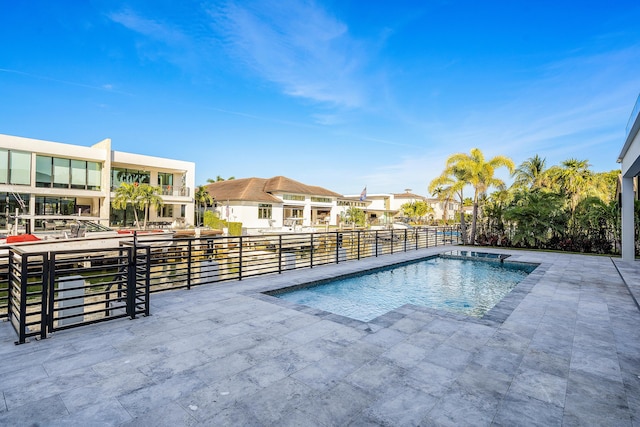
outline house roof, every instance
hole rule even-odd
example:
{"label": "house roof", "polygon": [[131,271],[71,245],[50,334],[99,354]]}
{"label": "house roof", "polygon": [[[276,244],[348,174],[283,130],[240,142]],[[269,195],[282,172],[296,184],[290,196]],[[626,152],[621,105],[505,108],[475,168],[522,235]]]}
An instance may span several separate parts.
{"label": "house roof", "polygon": [[399,199],[403,198],[410,199],[419,199],[423,200],[427,199],[423,196],[418,195],[413,193],[405,192],[406,193],[401,193],[393,194],[394,198]]}
{"label": "house roof", "polygon": [[208,191],[217,201],[221,202],[225,200],[282,203],[282,200],[272,195],[275,193],[289,193],[320,196],[343,197],[339,194],[317,186],[310,186],[283,176],[277,176],[268,179],[262,178],[243,178],[217,182],[206,185]]}

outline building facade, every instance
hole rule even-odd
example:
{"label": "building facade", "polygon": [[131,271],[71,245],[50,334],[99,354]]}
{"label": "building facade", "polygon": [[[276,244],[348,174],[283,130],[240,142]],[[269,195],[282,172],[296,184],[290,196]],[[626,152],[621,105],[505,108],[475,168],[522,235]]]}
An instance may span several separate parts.
{"label": "building facade", "polygon": [[624,261],[631,261],[635,260],[637,243],[635,233],[634,204],[638,197],[637,183],[640,172],[640,96],[639,96],[633,109],[627,124],[625,142],[617,160],[621,165],[621,196],[622,218],[622,257]]}
{"label": "building facade", "polygon": [[152,223],[173,223],[177,221],[187,224],[193,222],[194,210],[193,195],[195,184],[195,163],[110,150],[112,140],[106,139],[88,147],[0,134],[0,225],[7,226],[9,219],[17,213],[28,219],[31,231],[43,228],[48,217],[80,216],[97,221],[104,225],[117,226],[133,226],[133,213],[130,206],[127,210],[114,210],[111,205],[115,190],[122,182],[146,184],[158,187],[164,205],[159,209],[151,209],[149,218]]}
{"label": "building facade", "polygon": [[222,219],[234,222],[241,222],[246,229],[269,229],[285,227],[311,227],[323,225],[336,225],[339,214],[338,201],[342,196],[336,193],[318,186],[307,185],[283,176],[278,176],[270,178],[244,178],[217,182],[206,185],[208,191],[215,201],[215,209],[218,215]]}

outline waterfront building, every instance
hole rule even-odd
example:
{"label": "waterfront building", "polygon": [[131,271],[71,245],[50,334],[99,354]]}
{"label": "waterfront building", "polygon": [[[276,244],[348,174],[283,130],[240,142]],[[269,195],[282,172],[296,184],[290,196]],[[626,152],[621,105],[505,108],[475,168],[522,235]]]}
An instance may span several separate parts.
{"label": "waterfront building", "polygon": [[246,229],[269,229],[285,227],[306,227],[324,225],[337,225],[340,210],[337,203],[343,199],[341,195],[321,187],[305,184],[283,176],[277,176],[268,179],[255,177],[229,180],[212,183],[205,186],[215,201],[215,209],[221,219],[233,222],[241,222]]}
{"label": "waterfront building", "polygon": [[112,209],[111,202],[115,190],[122,182],[146,184],[158,187],[164,205],[159,209],[151,209],[149,221],[153,224],[165,225],[177,223],[191,224],[193,220],[194,212],[193,194],[195,185],[195,163],[111,150],[111,139],[105,139],[91,146],[82,146],[0,134],[0,226],[7,227],[7,220],[17,213],[28,218],[30,230],[44,229],[52,221],[47,221],[47,217],[81,216],[111,226],[132,226],[134,219],[132,207],[122,210]]}

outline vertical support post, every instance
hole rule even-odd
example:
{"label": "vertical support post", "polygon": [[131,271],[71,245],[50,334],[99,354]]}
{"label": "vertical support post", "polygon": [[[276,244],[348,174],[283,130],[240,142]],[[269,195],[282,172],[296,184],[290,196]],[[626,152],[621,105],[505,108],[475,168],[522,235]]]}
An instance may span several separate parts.
{"label": "vertical support post", "polygon": [[634,219],[634,200],[633,177],[622,177],[622,231],[621,235],[622,241],[622,247],[621,252],[623,261],[628,262],[633,262],[635,259],[635,242]]}
{"label": "vertical support post", "polygon": [[377,229],[375,232],[375,257],[378,257],[378,244],[379,240],[378,231]]}
{"label": "vertical support post", "polygon": [[359,230],[357,230],[357,259],[360,260],[361,254],[361,231]]}
{"label": "vertical support post", "polygon": [[193,240],[189,239],[187,243],[188,243],[187,248],[187,289],[191,289],[192,279],[192,244]]}
{"label": "vertical support post", "polygon": [[26,308],[28,284],[28,273],[26,255],[22,253],[21,259],[20,296],[20,302],[19,325],[19,343],[26,343]]}
{"label": "vertical support post", "polygon": [[340,248],[339,239],[339,232],[336,232],[336,249],[335,253],[336,257],[336,263],[339,263],[339,246]]}
{"label": "vertical support post", "polygon": [[137,277],[137,249],[136,240],[134,237],[134,243],[133,247],[128,247],[128,255],[127,278],[126,312],[131,319],[135,319],[135,292]]}
{"label": "vertical support post", "polygon": [[312,232],[310,235],[310,268],[313,268],[313,264],[314,246],[314,235]]}
{"label": "vertical support post", "polygon": [[238,280],[242,280],[242,267],[243,261],[242,263],[243,253],[243,239],[241,235],[239,238],[239,255]]}
{"label": "vertical support post", "polygon": [[280,234],[278,238],[278,273],[281,274],[282,272],[282,234]]}

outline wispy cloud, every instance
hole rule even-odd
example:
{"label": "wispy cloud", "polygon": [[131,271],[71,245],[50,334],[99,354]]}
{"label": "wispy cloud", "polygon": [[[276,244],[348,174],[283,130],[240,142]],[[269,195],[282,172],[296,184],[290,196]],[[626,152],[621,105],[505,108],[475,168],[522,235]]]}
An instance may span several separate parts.
{"label": "wispy cloud", "polygon": [[350,36],[346,25],[312,2],[293,0],[275,2],[228,2],[222,6],[210,9],[216,30],[220,31],[231,54],[242,61],[264,78],[278,85],[288,95],[338,107],[361,107],[366,101],[366,93],[360,74],[365,59],[364,50],[359,43]]}
{"label": "wispy cloud", "polygon": [[109,83],[98,86],[75,81],[64,80],[42,75],[24,72],[19,70],[9,69],[4,69],[0,68],[0,72],[9,74],[13,74],[35,79],[52,82],[68,85],[103,91],[128,95],[132,94],[123,91],[117,90],[114,85]]}

